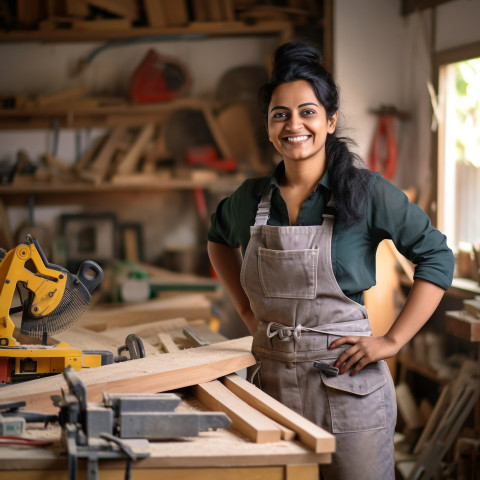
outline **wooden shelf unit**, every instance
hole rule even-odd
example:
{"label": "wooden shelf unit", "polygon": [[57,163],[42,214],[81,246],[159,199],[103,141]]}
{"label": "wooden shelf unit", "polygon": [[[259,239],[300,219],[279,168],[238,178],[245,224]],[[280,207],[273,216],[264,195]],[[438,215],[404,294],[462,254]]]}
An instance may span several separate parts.
{"label": "wooden shelf unit", "polygon": [[162,36],[166,38],[171,36],[173,40],[180,40],[182,36],[186,40],[191,39],[195,40],[204,37],[254,36],[278,34],[284,40],[290,38],[292,31],[292,26],[290,22],[273,20],[267,20],[249,24],[237,21],[229,22],[193,22],[184,27],[165,27],[161,28],[143,27],[134,27],[124,30],[88,30],[61,28],[49,30],[14,30],[7,32],[0,32],[0,42],[80,42],[111,41],[144,37]]}

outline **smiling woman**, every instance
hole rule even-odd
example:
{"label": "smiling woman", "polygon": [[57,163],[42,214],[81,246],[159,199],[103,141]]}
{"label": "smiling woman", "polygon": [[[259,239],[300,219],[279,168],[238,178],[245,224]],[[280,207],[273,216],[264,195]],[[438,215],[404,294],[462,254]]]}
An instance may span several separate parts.
{"label": "smiling woman", "polygon": [[[276,49],[271,80],[260,91],[268,137],[283,159],[269,177],[248,179],[229,197],[221,202],[213,216],[208,236],[208,250],[212,264],[239,314],[253,336],[252,351],[258,362],[249,379],[274,398],[336,436],[336,450],[331,465],[322,466],[322,479],[327,480],[394,480],[393,437],[396,421],[395,391],[385,359],[394,356],[429,319],[452,280],[453,256],[442,234],[431,226],[428,217],[399,190],[379,174],[358,167],[358,159],[349,149],[349,140],[338,136],[336,126],[339,104],[338,91],[331,76],[322,66],[320,53],[309,44],[289,42]],[[397,249],[416,265],[414,284],[409,297],[390,330],[382,336],[373,337],[362,293],[375,284],[375,254],[380,241],[391,238]]]}
{"label": "smiling woman", "polygon": [[334,134],[337,118],[337,113],[328,118],[324,107],[317,99],[311,84],[305,80],[298,80],[279,85],[274,91],[271,98],[267,122],[268,137],[276,149],[282,156],[285,166],[285,176],[279,186],[287,205],[291,225],[296,225],[301,206],[307,197],[327,169],[325,147],[327,134]]}

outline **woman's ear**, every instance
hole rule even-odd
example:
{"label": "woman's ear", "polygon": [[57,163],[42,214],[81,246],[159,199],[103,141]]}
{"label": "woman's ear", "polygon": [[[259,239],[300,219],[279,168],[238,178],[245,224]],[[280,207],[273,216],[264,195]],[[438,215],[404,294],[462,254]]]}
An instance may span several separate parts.
{"label": "woman's ear", "polygon": [[327,123],[328,125],[327,130],[329,134],[333,134],[335,131],[338,118],[338,111],[328,119]]}

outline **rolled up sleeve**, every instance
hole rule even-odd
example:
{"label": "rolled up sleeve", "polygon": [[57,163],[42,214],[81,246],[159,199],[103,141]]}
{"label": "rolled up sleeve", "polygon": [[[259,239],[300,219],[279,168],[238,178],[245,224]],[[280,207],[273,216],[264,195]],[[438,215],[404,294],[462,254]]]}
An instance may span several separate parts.
{"label": "rolled up sleeve", "polygon": [[369,220],[376,235],[381,239],[388,238],[392,240],[399,252],[412,262],[415,266],[414,278],[420,278],[435,284],[446,290],[450,287],[453,279],[454,263],[453,253],[447,244],[445,235],[431,225],[430,219],[423,210],[415,204],[410,202],[404,193],[385,179],[380,175],[376,175],[371,184],[371,204],[369,210]]}

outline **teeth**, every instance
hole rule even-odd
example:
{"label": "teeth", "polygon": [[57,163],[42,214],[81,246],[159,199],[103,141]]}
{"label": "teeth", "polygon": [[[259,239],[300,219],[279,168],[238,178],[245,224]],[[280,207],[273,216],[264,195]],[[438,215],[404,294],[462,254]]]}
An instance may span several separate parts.
{"label": "teeth", "polygon": [[304,141],[308,139],[308,136],[299,136],[295,137],[287,137],[287,141],[292,142],[300,142]]}

